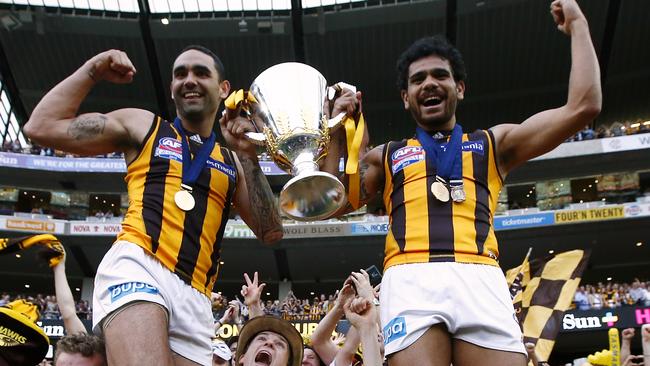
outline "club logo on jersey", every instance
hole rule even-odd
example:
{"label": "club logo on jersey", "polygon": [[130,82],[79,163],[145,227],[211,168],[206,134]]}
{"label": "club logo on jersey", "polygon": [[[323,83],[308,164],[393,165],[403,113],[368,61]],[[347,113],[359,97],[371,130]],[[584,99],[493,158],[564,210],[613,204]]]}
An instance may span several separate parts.
{"label": "club logo on jersey", "polygon": [[425,157],[423,148],[420,146],[405,146],[395,151],[391,156],[391,161],[393,174],[398,172],[410,165],[418,162],[424,160]]}
{"label": "club logo on jersey", "polygon": [[164,137],[159,140],[158,146],[155,149],[155,156],[167,159],[175,160],[181,162],[182,162],[182,151],[181,142],[174,138],[168,137]]}
{"label": "club logo on jersey", "polygon": [[236,173],[235,169],[229,165],[226,164],[222,162],[209,158],[207,162],[207,165],[212,168],[216,169],[225,174],[229,177],[230,180],[235,181]]}
{"label": "club logo on jersey", "polygon": [[155,295],[160,294],[157,288],[148,284],[141,282],[128,282],[122,284],[109,287],[109,290],[111,298],[111,302],[114,302],[123,297],[129,295],[137,293],[147,293]]}
{"label": "club logo on jersey", "polygon": [[386,345],[389,343],[406,335],[406,323],[404,317],[398,317],[391,320],[383,329],[384,344]]}

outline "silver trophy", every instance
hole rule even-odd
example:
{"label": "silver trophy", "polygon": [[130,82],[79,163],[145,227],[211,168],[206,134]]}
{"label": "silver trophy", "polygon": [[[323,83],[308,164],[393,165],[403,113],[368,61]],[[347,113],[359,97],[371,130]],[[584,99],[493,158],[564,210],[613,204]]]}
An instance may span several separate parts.
{"label": "silver trophy", "polygon": [[330,129],[338,126],[345,117],[344,112],[329,121],[323,112],[323,105],[328,93],[326,80],[316,69],[304,64],[291,62],[275,65],[265,70],[253,81],[249,92],[255,100],[247,102],[249,115],[259,132],[246,133],[248,138],[261,145],[265,145],[270,156],[279,167],[294,176],[284,186],[280,194],[280,206],[286,215],[298,221],[310,221],[323,219],[331,215],[345,204],[346,196],[343,184],[331,174],[319,171],[317,162],[326,155],[330,137]]}

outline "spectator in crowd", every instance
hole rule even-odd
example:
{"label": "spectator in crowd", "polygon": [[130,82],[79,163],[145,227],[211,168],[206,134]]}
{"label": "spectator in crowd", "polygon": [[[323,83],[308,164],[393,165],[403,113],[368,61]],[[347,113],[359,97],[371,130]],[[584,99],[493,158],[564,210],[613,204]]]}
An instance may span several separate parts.
{"label": "spectator in crowd", "polygon": [[590,309],[589,299],[584,286],[579,286],[579,287],[574,296],[574,301],[578,310],[586,310]]}
{"label": "spectator in crowd", "polygon": [[629,294],[634,304],[645,305],[648,299],[648,293],[647,289],[643,288],[641,282],[638,278],[635,278],[631,285],[629,292]]}
{"label": "spectator in crowd", "polygon": [[339,292],[331,310],[323,317],[312,334],[310,339],[312,348],[323,362],[328,365],[339,366],[346,366],[351,364],[357,349],[360,342],[360,336],[356,328],[352,327],[347,331],[345,342],[341,348],[336,344],[331,341],[330,337],[336,328],[339,321],[344,316],[345,312],[344,307],[347,301],[352,299],[355,296],[352,279],[348,278]]}
{"label": "spectator in crowd", "polygon": [[60,313],[57,305],[56,296],[51,295],[45,297],[45,307],[43,313],[43,318],[46,319],[58,319]]}
{"label": "spectator in crowd", "polygon": [[364,271],[351,273],[350,280],[353,285],[357,295],[347,299],[344,308],[345,316],[359,334],[363,351],[363,365],[368,366],[380,366],[384,357],[383,338],[381,331],[377,300],[378,295],[374,290],[370,284],[368,274]]}
{"label": "spectator in crowd", "polygon": [[19,139],[16,139],[12,142],[11,147],[11,152],[17,153],[21,153],[22,151],[21,143],[20,143]]}
{"label": "spectator in crowd", "polygon": [[54,366],[104,366],[108,365],[106,355],[104,341],[99,336],[83,333],[67,334],[57,342],[54,360]]}
{"label": "spectator in crowd", "polygon": [[238,345],[235,358],[237,365],[250,366],[260,363],[272,366],[297,366],[301,365],[303,358],[303,347],[302,338],[300,334],[292,324],[285,320],[270,316],[264,315],[253,318],[244,325],[239,335]]}
{"label": "spectator in crowd", "polygon": [[603,306],[603,302],[604,302],[602,294],[601,295],[602,290],[599,288],[597,289],[592,286],[590,287],[589,296],[589,302],[591,309],[601,309]]}
{"label": "spectator in crowd", "polygon": [[320,358],[313,348],[310,346],[305,346],[303,352],[303,358],[301,366],[326,366],[326,365]]}
{"label": "spectator in crowd", "polygon": [[11,302],[11,298],[9,294],[7,293],[2,293],[0,296],[0,306],[3,306]]}

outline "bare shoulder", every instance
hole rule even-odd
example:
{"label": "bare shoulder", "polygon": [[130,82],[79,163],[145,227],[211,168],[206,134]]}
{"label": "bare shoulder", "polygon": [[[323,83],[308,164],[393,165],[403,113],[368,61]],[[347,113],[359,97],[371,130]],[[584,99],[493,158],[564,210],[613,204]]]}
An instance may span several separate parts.
{"label": "bare shoulder", "polygon": [[140,146],[150,129],[154,121],[155,116],[153,112],[146,110],[134,108],[124,108],[107,113],[107,115],[116,120],[127,132],[130,146]]}
{"label": "bare shoulder", "polygon": [[502,123],[504,124],[499,124],[492,127],[488,129],[492,132],[497,143],[501,141],[511,130],[520,125],[513,123]]}

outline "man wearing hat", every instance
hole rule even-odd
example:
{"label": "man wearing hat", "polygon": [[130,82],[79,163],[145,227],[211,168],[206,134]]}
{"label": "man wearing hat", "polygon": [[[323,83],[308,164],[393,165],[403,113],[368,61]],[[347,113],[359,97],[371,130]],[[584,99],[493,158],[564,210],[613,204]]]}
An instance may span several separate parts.
{"label": "man wearing hat", "polygon": [[303,358],[303,350],[302,337],[292,324],[282,319],[270,316],[259,316],[248,321],[241,330],[235,359],[237,365],[250,366],[254,365],[281,366],[300,366]]}

